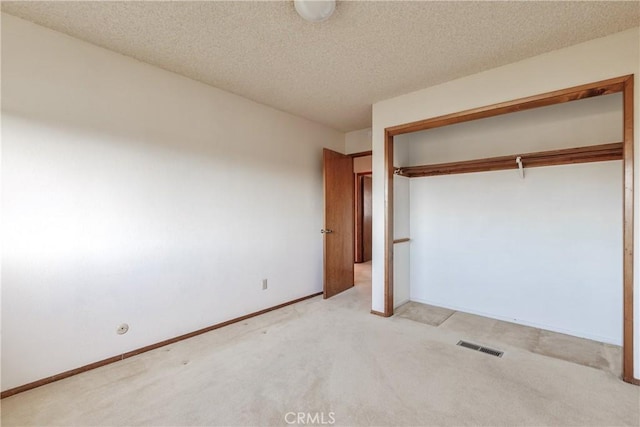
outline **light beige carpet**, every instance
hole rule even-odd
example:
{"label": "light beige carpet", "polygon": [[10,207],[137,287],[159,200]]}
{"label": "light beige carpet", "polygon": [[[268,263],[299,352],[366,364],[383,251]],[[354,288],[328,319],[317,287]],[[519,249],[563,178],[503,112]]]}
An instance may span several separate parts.
{"label": "light beige carpet", "polygon": [[458,333],[461,339],[472,341],[473,343],[499,349],[505,345],[515,347],[535,353],[568,361],[604,370],[616,376],[621,377],[622,371],[622,347],[513,323],[512,323],[415,302],[410,302],[403,305],[396,310],[396,316],[427,324],[448,331]]}
{"label": "light beige carpet", "polygon": [[362,284],[329,300],[315,298],[154,351],[5,399],[2,403],[2,425],[111,425],[183,426],[190,425],[286,425],[288,412],[323,414],[325,423],[334,420],[336,425],[452,425],[531,426],[640,425],[640,388],[626,384],[607,372],[505,345],[505,356],[498,358],[456,346],[460,333],[397,317],[386,319],[370,314],[369,288]]}
{"label": "light beige carpet", "polygon": [[407,302],[395,310],[395,316],[412,320],[436,327],[440,326],[445,321],[454,314],[456,313],[456,311],[440,307],[413,302]]}

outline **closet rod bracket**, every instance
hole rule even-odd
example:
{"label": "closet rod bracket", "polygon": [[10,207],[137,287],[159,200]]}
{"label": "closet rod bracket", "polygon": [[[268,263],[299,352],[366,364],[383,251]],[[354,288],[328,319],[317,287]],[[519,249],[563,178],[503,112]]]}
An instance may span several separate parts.
{"label": "closet rod bracket", "polygon": [[518,166],[521,178],[524,179],[524,169],[521,156],[517,156],[515,160]]}

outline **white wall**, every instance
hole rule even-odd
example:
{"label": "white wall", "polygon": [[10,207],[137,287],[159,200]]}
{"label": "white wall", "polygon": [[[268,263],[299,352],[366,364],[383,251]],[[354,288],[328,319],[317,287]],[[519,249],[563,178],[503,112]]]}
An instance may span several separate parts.
{"label": "white wall", "polygon": [[408,155],[396,160],[398,166],[409,166],[460,161],[532,152],[611,143],[622,142],[622,93],[609,95],[593,98],[469,122],[399,136],[395,138],[396,152],[408,151]]}
{"label": "white wall", "polygon": [[[9,16],[2,14],[2,231],[3,235],[2,304],[2,386],[4,390],[322,290],[322,169],[322,147],[343,151],[344,134]],[[126,321],[132,329],[124,336],[115,335],[116,326]],[[269,278],[269,290],[261,290],[261,279]]]}
{"label": "white wall", "polygon": [[356,173],[372,172],[372,155],[367,156],[357,157],[353,158],[353,172]]}
{"label": "white wall", "polygon": [[[411,234],[410,221],[410,179],[402,176],[397,176],[394,180],[394,239],[410,238]],[[412,242],[394,243],[394,252],[396,256],[394,258],[394,308],[409,301],[410,297],[410,260],[409,256]]]}
{"label": "white wall", "polygon": [[478,314],[620,345],[622,334],[622,161],[526,169],[524,181],[515,171],[498,171],[411,179],[411,300]]}
{"label": "white wall", "polygon": [[[384,310],[384,128],[413,121],[491,104],[628,74],[638,74],[640,70],[640,27],[619,33],[544,54],[511,64],[374,104],[372,133],[374,158],[373,165],[373,237],[372,309],[378,311]],[[634,279],[635,345],[635,376],[640,378],[640,303],[637,273]],[[640,84],[635,84],[635,123],[640,123]],[[635,131],[635,163],[640,165],[640,132]],[[639,227],[635,227],[635,246],[639,248],[638,235]],[[640,251],[636,251],[636,265],[640,265],[638,258]],[[640,188],[637,172],[635,187]],[[640,207],[636,207],[636,225]]]}
{"label": "white wall", "polygon": [[371,136],[371,128],[364,129],[345,133],[345,154],[350,154],[371,151],[372,147]]}

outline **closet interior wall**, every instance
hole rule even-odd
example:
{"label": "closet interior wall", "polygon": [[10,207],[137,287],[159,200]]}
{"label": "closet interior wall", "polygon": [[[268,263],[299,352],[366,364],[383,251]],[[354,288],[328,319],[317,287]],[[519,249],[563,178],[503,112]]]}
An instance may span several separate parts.
{"label": "closet interior wall", "polygon": [[[524,180],[517,169],[415,178],[394,176],[394,237],[411,237],[408,245],[394,245],[394,252],[408,250],[409,256],[394,256],[394,306],[407,299],[620,345],[622,341],[622,166],[621,159],[601,162],[524,169]],[[522,153],[608,144],[622,141],[622,95],[618,93],[418,132],[394,136],[394,167],[404,167],[463,161]]]}

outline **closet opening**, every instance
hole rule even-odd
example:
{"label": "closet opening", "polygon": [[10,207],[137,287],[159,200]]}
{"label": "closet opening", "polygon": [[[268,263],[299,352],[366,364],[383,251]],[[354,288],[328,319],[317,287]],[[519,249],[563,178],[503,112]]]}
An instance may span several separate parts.
{"label": "closet opening", "polygon": [[410,123],[385,129],[385,316],[391,316],[397,306],[406,300],[429,303],[437,306],[610,343],[621,345],[621,370],[623,381],[634,382],[633,367],[633,76],[626,76]]}

